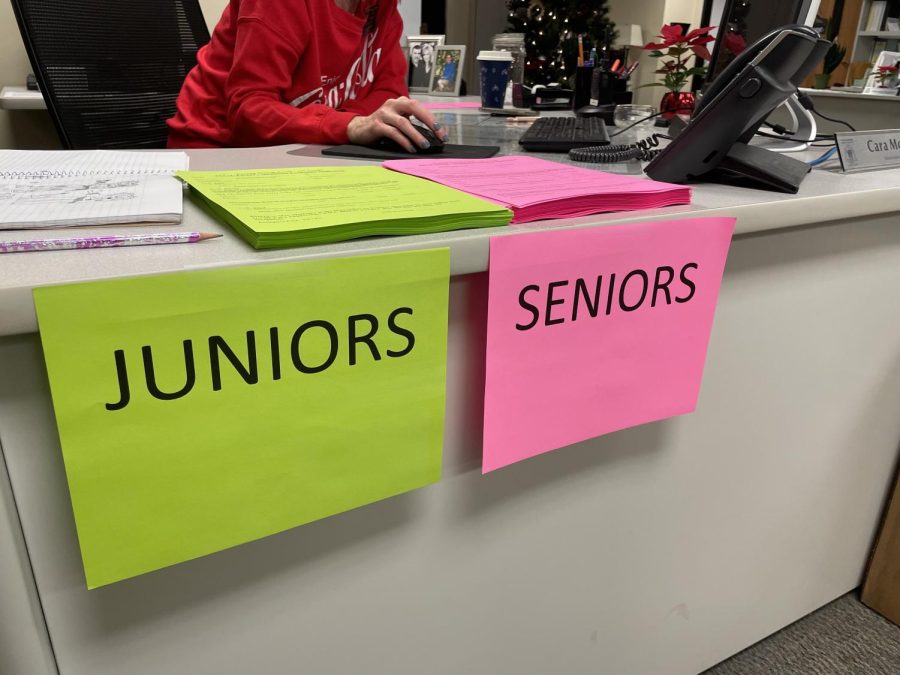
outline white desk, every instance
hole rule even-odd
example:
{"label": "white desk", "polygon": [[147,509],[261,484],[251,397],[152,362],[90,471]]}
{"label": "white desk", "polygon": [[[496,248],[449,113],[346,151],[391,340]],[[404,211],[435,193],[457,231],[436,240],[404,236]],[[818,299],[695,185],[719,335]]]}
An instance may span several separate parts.
{"label": "white desk", "polygon": [[30,90],[23,86],[3,86],[0,90],[0,108],[10,110],[46,110],[46,104],[40,91]]}
{"label": "white desk", "polygon": [[[234,236],[201,245],[22,254],[4,257],[0,270],[0,441],[19,515],[6,510],[11,539],[23,531],[36,584],[32,597],[0,605],[0,632],[30,636],[28,675],[53,672],[47,633],[62,673],[390,673],[394,675],[595,673],[693,675],[858,585],[894,467],[900,431],[900,170],[845,176],[816,171],[795,197],[716,186],[697,186],[692,207],[404,238],[382,238],[317,248],[255,252]],[[30,295],[35,285],[208,267],[369,253],[447,245],[452,252],[444,479],[434,486],[223,552],[90,592],[86,592]],[[721,213],[738,216],[738,234],[728,259],[697,413],[587,441],[483,477],[479,473],[488,237],[512,232]],[[273,149],[191,152],[193,168],[288,166],[335,161]],[[185,226],[222,230],[187,202]],[[5,569],[0,572],[0,598],[11,577]],[[35,606],[39,596],[48,630]]]}
{"label": "white desk", "polygon": [[873,102],[878,101],[900,103],[900,97],[895,94],[869,94],[853,91],[844,91],[840,89],[827,89],[801,88],[800,91],[809,95],[815,98],[832,98],[846,100],[857,100]]}
{"label": "white desk", "polygon": [[[826,116],[846,121],[859,130],[884,129],[900,129],[900,96],[885,96],[829,90],[809,89],[800,90],[811,96],[818,111]],[[838,131],[847,131],[846,127],[818,118],[817,122],[820,132],[831,133]],[[779,118],[775,121],[785,121]]]}

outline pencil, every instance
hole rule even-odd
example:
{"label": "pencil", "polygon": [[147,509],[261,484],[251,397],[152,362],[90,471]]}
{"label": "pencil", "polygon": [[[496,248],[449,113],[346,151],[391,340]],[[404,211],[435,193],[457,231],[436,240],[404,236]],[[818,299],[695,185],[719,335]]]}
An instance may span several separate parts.
{"label": "pencil", "polygon": [[578,36],[578,53],[577,66],[583,66],[584,64],[583,41],[581,33]]}
{"label": "pencil", "polygon": [[221,237],[221,234],[205,232],[168,232],[161,233],[98,236],[92,237],[51,238],[43,239],[4,241],[0,241],[0,253],[26,252],[56,250],[100,248],[145,245],[192,243],[209,239]]}

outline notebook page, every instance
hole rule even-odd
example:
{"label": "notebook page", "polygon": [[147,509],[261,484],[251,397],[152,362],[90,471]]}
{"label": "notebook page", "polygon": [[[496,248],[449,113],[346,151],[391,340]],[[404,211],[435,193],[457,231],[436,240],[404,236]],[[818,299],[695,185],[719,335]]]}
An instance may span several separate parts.
{"label": "notebook page", "polygon": [[99,224],[149,222],[180,222],[182,211],[182,186],[172,174],[187,167],[188,157],[184,152],[147,152],[104,150],[76,151],[34,151],[0,150],[0,229],[21,229]]}
{"label": "notebook page", "polygon": [[0,150],[0,178],[18,177],[69,176],[86,176],[106,174],[120,175],[137,174],[143,175],[158,174],[170,174],[187,168],[188,158],[184,152],[148,152],[105,150],[71,151],[40,151]]}
{"label": "notebook page", "polygon": [[160,222],[176,223],[181,221],[183,191],[180,183],[174,176],[154,175],[141,176],[128,175],[124,176],[92,176],[81,178],[8,179],[0,181],[0,229],[26,229],[114,223]]}

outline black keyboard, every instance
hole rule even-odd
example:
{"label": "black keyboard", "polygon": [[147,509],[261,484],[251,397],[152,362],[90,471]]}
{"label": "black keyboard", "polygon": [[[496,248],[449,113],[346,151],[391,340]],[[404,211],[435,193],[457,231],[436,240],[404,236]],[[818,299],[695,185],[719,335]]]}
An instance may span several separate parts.
{"label": "black keyboard", "polygon": [[518,142],[528,151],[541,152],[568,152],[570,149],[610,144],[610,140],[603,119],[599,117],[541,117],[533,123],[524,133]]}

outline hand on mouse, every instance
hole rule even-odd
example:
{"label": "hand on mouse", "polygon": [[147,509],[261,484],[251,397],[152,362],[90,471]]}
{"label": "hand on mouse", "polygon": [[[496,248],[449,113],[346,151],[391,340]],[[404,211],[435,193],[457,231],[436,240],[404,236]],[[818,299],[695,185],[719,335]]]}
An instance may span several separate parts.
{"label": "hand on mouse", "polygon": [[415,128],[408,118],[414,116],[435,131],[436,135],[445,141],[449,140],[447,135],[429,112],[419,103],[406,97],[387,100],[381,107],[369,116],[361,116],[353,118],[348,125],[347,131],[350,142],[359,145],[368,145],[383,137],[392,139],[411,153],[415,152],[414,144],[427,148],[428,142]]}

